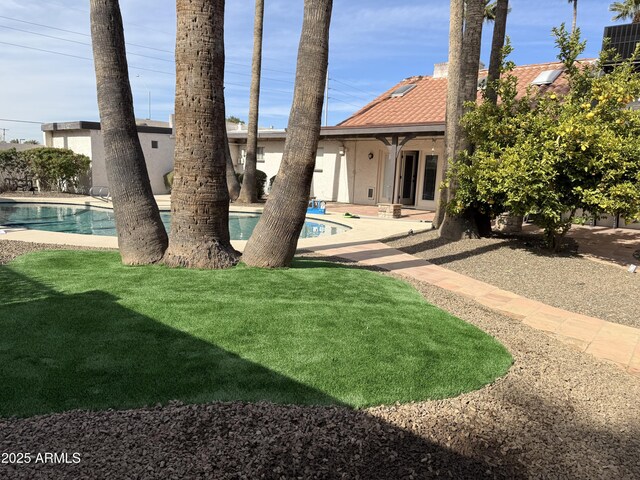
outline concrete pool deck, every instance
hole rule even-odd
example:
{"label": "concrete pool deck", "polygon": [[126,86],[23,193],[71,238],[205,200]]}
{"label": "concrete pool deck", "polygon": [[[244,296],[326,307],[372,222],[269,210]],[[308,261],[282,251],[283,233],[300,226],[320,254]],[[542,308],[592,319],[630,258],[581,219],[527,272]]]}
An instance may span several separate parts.
{"label": "concrete pool deck", "polygon": [[[334,235],[327,235],[311,238],[300,239],[298,243],[298,249],[306,249],[339,244],[354,244],[373,241],[395,235],[408,233],[410,229],[417,232],[431,229],[431,223],[414,221],[372,218],[346,218],[340,213],[329,213],[322,215],[308,215],[307,218],[324,222],[330,222],[349,227],[348,231]],[[85,247],[117,248],[117,237],[66,233],[3,227],[0,224],[0,229],[6,233],[0,235],[0,240],[14,240],[61,245],[69,245]],[[56,204],[85,206],[112,209],[112,203],[95,197],[0,197],[0,203],[19,203]],[[247,207],[231,205],[231,212],[252,213],[260,213],[264,209],[259,207]],[[170,210],[170,195],[160,195],[155,197],[160,210]],[[247,240],[232,240],[232,244],[238,251],[243,251]]]}

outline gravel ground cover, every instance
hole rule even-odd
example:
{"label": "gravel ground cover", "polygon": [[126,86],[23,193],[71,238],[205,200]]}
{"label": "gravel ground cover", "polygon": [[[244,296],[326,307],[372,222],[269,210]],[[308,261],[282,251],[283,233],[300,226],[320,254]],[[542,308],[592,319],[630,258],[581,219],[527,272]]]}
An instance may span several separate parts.
{"label": "gravel ground cover", "polygon": [[[25,419],[0,419],[0,452],[79,452],[80,464],[60,465],[45,464],[11,465],[0,463],[0,478],[37,479],[149,478],[168,479],[203,478],[228,479],[253,478],[351,478],[374,479],[419,478],[615,478],[640,479],[640,414],[636,406],[640,393],[640,381],[602,361],[576,351],[516,321],[498,314],[458,295],[427,284],[412,282],[428,301],[485,330],[504,344],[516,359],[509,374],[488,387],[453,399],[378,407],[360,411],[339,407],[302,407],[265,404],[221,403],[195,406],[175,405],[135,410],[96,412],[78,411]],[[13,254],[27,250],[11,246]],[[0,252],[7,243],[0,242]]]}
{"label": "gravel ground cover", "polygon": [[449,242],[438,239],[436,230],[385,241],[387,245],[446,268],[534,300],[563,309],[634,327],[640,327],[640,315],[634,299],[640,298],[640,274],[631,274],[621,268],[579,257],[576,244],[569,244],[567,250],[558,255],[551,255],[541,247],[539,238],[533,235],[517,237],[497,237]]}

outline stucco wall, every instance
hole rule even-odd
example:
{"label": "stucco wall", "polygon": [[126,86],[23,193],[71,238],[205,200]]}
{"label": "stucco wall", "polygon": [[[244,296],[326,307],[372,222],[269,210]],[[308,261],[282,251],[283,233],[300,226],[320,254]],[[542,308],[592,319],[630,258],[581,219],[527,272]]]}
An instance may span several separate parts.
{"label": "stucco wall", "polygon": [[[88,156],[91,160],[91,169],[90,178],[81,183],[87,189],[91,186],[108,186],[105,162],[105,154],[101,130],[63,130],[53,132],[47,132],[45,139],[47,145],[59,148],[68,148],[77,153],[81,153]],[[173,155],[175,144],[175,139],[166,134],[144,133],[138,133],[144,155],[152,188],[154,194],[163,194],[169,192],[164,183],[163,176],[173,169]],[[157,148],[152,148],[152,141],[157,141]]]}

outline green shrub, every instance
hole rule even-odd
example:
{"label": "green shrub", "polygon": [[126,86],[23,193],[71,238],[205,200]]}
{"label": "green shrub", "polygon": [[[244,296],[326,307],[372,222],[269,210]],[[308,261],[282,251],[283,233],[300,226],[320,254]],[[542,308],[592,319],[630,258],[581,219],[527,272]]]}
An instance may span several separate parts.
{"label": "green shrub", "polygon": [[0,151],[0,172],[3,177],[14,177],[21,178],[32,177],[33,173],[27,160],[21,152],[17,152],[15,148],[3,151]]}
{"label": "green shrub", "polygon": [[73,152],[72,150],[47,147],[43,147],[24,151],[19,153],[26,161],[34,176],[39,181],[41,190],[50,190],[67,191],[72,187],[78,186],[79,176],[87,172],[90,166],[90,160],[87,156]]}

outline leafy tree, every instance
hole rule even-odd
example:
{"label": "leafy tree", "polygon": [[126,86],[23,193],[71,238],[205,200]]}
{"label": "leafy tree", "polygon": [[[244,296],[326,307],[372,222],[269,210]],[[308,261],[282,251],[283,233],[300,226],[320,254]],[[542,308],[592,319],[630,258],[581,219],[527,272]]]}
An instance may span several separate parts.
{"label": "leafy tree", "polygon": [[610,6],[610,11],[615,13],[613,19],[614,21],[631,19],[633,23],[640,23],[640,0],[626,0],[614,2]]}
{"label": "leafy tree", "polygon": [[139,140],[135,118],[126,57],[124,33],[120,8],[117,0],[90,0],[90,18],[99,111],[105,152],[106,171],[114,210],[120,255],[124,264],[147,264],[160,261],[167,247],[167,235],[154,199],[143,152]]}
{"label": "leafy tree", "polygon": [[255,195],[256,189],[257,152],[259,105],[261,73],[264,8],[264,0],[256,0],[255,5],[254,32],[254,41],[252,65],[252,78],[250,92],[249,119],[247,138],[247,146],[244,172],[241,191],[237,201],[243,203],[254,203],[258,200]]}
{"label": "leafy tree", "polygon": [[228,156],[228,147],[225,119],[224,86],[224,0],[178,0],[176,4],[177,15],[175,116],[176,134],[174,177],[171,200],[172,217],[168,248],[162,261],[169,266],[182,266],[196,268],[227,268],[237,263],[240,254],[231,247],[229,229],[229,198],[226,167]]}
{"label": "leafy tree", "polygon": [[244,124],[246,123],[239,118],[240,117],[234,116],[230,116],[226,118],[226,120],[227,122],[237,124]]}
{"label": "leafy tree", "polygon": [[30,139],[23,142],[25,144],[29,144],[38,145],[41,143],[37,140],[33,139]]}
{"label": "leafy tree", "polygon": [[297,246],[299,236],[304,223],[313,173],[319,136],[328,62],[329,30],[333,0],[305,0],[303,23],[299,46],[294,93],[282,162],[262,216],[247,244],[243,256],[243,261],[249,265],[261,267],[286,267],[291,263]]}
{"label": "leafy tree", "polygon": [[611,63],[611,52],[603,52],[595,65],[575,61],[586,46],[579,39],[579,29],[571,36],[563,26],[553,31],[571,88],[564,98],[555,93],[536,95],[531,92],[521,99],[516,98],[517,80],[507,72],[514,66],[508,61],[503,67],[506,74],[497,84],[501,102],[497,105],[487,102],[473,106],[462,122],[476,148],[474,152],[465,154],[463,160],[456,162],[452,172],[458,183],[456,194],[449,207],[454,214],[475,208],[492,215],[508,210],[517,214],[532,214],[543,230],[547,246],[557,250],[576,215],[592,216],[607,212],[620,215],[629,220],[640,217],[640,130],[640,112],[627,109],[626,105],[640,95],[640,76],[634,72],[631,61],[619,63],[609,75],[599,75],[602,64]]}

